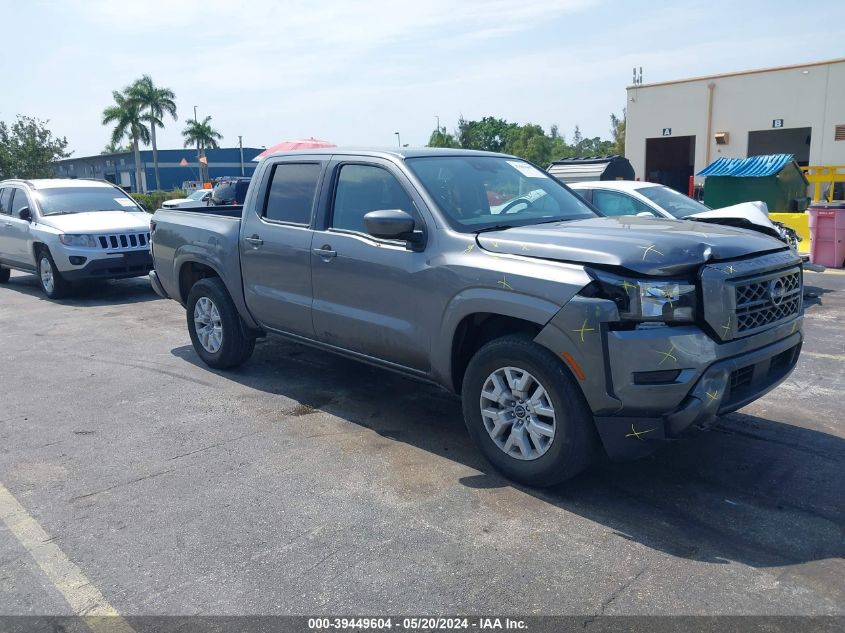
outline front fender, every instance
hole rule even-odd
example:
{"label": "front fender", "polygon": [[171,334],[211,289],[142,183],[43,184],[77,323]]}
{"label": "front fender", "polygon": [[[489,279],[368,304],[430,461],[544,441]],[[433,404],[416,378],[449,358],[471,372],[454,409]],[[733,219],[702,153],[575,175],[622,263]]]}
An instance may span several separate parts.
{"label": "front fender", "polygon": [[511,290],[479,287],[463,290],[451,298],[444,311],[438,335],[433,338],[432,351],[432,371],[436,380],[440,383],[454,388],[454,383],[451,366],[453,341],[459,324],[468,316],[481,313],[493,314],[525,320],[543,326],[560,310],[560,306],[550,301]]}

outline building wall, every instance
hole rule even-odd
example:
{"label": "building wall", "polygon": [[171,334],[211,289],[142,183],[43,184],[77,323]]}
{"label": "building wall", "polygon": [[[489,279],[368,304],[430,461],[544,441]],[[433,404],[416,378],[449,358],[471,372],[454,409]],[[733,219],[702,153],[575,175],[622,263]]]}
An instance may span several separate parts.
{"label": "building wall", "polygon": [[[57,162],[55,173],[56,177],[85,178],[95,178],[109,180],[133,192],[140,191],[137,187],[133,152],[64,159]],[[158,150],[158,157],[162,191],[181,188],[183,181],[198,180],[199,175],[196,150],[188,148],[181,150]],[[206,149],[210,178],[241,175],[239,148]],[[155,172],[151,149],[141,151],[142,179],[143,189],[147,191],[155,189]],[[264,149],[243,147],[244,171],[246,176],[251,176],[257,164],[251,160]],[[185,167],[179,164],[183,159],[189,162]]]}
{"label": "building wall", "polygon": [[[845,59],[830,62],[763,71],[708,77],[698,79],[628,87],[627,94],[626,156],[633,164],[637,177],[645,179],[646,139],[662,137],[664,128],[671,128],[671,137],[695,135],[694,171],[698,172],[711,162],[721,157],[744,158],[748,156],[748,136],[750,131],[773,130],[773,120],[782,119],[784,129],[810,127],[812,132],[808,162],[812,165],[845,165],[845,141],[834,141],[835,126],[845,124]],[[711,137],[707,139],[708,86],[713,83],[713,99]],[[728,145],[717,145],[713,136],[718,132],[729,132]]]}

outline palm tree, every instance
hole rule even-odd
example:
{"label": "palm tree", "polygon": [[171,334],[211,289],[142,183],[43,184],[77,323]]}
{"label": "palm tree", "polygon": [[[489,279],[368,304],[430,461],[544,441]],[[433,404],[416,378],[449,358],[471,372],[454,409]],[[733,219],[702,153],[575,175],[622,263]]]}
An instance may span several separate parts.
{"label": "palm tree", "polygon": [[118,145],[126,135],[131,139],[135,163],[136,185],[138,191],[143,192],[143,183],[141,167],[139,141],[147,145],[150,141],[150,132],[146,125],[138,103],[130,98],[124,93],[114,90],[112,95],[116,104],[106,108],[103,112],[102,125],[114,124],[111,140],[113,144]]}
{"label": "palm tree", "polygon": [[150,76],[145,74],[131,85],[127,91],[128,96],[139,104],[145,120],[149,123],[151,134],[154,168],[155,173],[156,189],[161,190],[156,137],[156,127],[164,127],[162,120],[166,115],[170,115],[175,122],[177,118],[174,92],[170,89],[157,87]]}
{"label": "palm tree", "polygon": [[224,137],[218,132],[210,126],[211,116],[206,116],[201,122],[190,119],[186,119],[186,128],[181,132],[185,140],[184,147],[196,145],[198,152],[198,158],[200,165],[200,170],[206,174],[206,177],[200,177],[203,181],[207,180],[208,167],[207,160],[204,164],[200,157],[205,157],[205,149],[210,148],[215,149],[219,147],[217,141]]}

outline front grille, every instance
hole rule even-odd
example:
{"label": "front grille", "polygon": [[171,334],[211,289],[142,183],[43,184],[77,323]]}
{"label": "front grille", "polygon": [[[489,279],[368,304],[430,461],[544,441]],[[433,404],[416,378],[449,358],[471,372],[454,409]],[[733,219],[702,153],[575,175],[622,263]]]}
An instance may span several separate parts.
{"label": "front grille", "polygon": [[735,286],[735,299],[736,333],[748,333],[797,315],[800,310],[802,295],[800,271],[789,270],[746,281],[738,282]]}
{"label": "front grille", "polygon": [[119,234],[97,235],[97,241],[102,249],[106,249],[111,251],[144,248],[148,247],[149,239],[149,233],[133,233],[131,234]]}

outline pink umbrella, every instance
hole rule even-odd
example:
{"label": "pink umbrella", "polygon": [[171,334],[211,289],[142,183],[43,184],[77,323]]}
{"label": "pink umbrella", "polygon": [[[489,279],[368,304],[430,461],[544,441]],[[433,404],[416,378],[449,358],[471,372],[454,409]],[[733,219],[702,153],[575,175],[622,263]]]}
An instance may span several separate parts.
{"label": "pink umbrella", "polygon": [[266,156],[281,151],[302,150],[337,147],[336,145],[330,142],[312,137],[305,139],[286,141],[281,142],[268,148],[252,159],[256,161]]}

